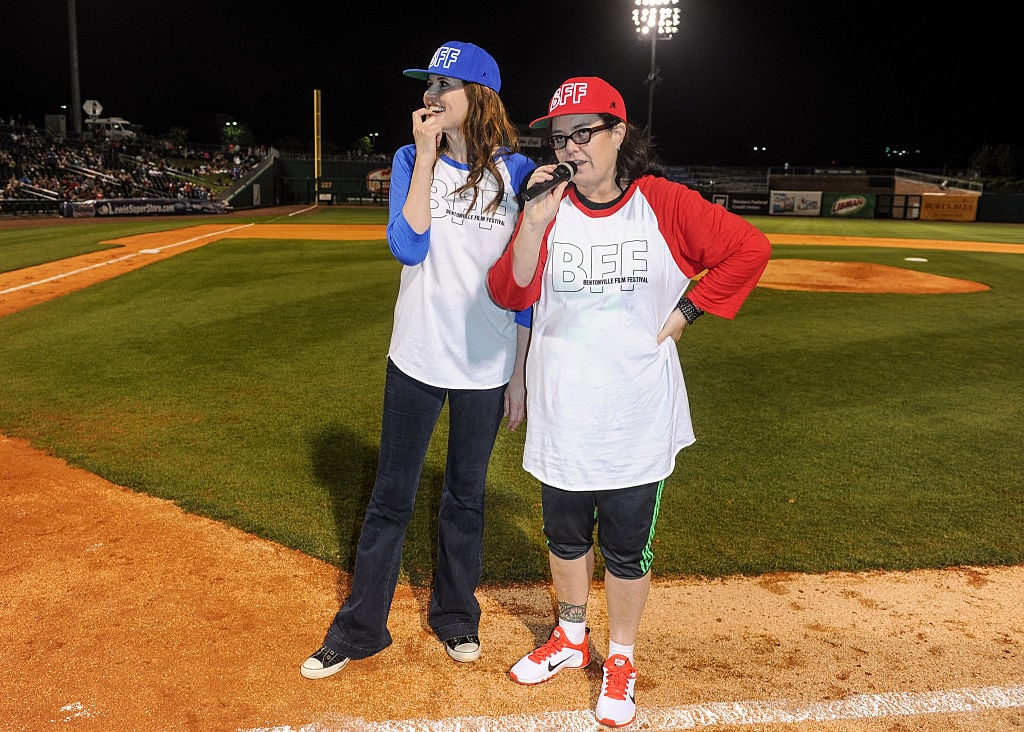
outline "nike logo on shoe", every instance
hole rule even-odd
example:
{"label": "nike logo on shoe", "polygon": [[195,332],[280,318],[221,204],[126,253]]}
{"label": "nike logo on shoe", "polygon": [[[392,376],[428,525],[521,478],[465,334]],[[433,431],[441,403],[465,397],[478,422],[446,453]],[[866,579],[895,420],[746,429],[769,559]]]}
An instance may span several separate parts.
{"label": "nike logo on shoe", "polygon": [[548,664],[548,671],[553,672],[563,664],[569,660],[570,660],[571,656],[563,659],[557,663],[553,664],[549,661]]}

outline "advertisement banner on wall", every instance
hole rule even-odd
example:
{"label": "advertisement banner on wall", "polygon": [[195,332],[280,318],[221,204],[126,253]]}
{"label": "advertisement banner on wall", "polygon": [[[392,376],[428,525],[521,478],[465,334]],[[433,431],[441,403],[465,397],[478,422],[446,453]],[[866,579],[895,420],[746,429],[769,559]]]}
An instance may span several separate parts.
{"label": "advertisement banner on wall", "polygon": [[769,209],[769,199],[767,195],[746,193],[744,194],[714,194],[711,198],[712,202],[721,205],[731,212],[741,215],[768,215]]}
{"label": "advertisement banner on wall", "polygon": [[977,218],[977,213],[979,196],[941,193],[923,193],[921,197],[921,205],[920,220],[974,222]]}
{"label": "advertisement banner on wall", "polygon": [[769,215],[808,216],[821,216],[822,193],[818,191],[780,191],[772,190],[770,194],[771,200]]}
{"label": "advertisement banner on wall", "polygon": [[849,218],[874,218],[875,210],[875,194],[860,194],[824,193],[822,201],[822,215]]}
{"label": "advertisement banner on wall", "polygon": [[120,216],[170,215],[197,214],[220,214],[230,210],[225,204],[208,200],[190,199],[162,199],[140,198],[138,199],[108,199],[81,201],[68,201],[61,204],[61,216],[66,217],[97,217]]}

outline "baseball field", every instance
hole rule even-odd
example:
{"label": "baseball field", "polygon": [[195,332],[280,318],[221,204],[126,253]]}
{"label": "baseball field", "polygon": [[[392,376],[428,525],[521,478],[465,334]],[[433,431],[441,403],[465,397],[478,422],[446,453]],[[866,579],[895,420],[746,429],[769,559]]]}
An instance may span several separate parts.
{"label": "baseball field", "polygon": [[[0,611],[6,660],[0,667],[0,730],[438,730],[598,730],[591,711],[600,683],[600,663],[529,689],[507,680],[507,667],[546,637],[554,618],[533,483],[519,468],[521,431],[500,436],[490,479],[480,662],[452,664],[425,624],[439,455],[431,453],[391,620],[394,646],[323,681],[305,681],[297,672],[347,593],[348,565],[372,476],[379,395],[398,268],[387,261],[382,212],[292,208],[211,218],[0,222],[0,547],[4,556]],[[1022,339],[1024,227],[758,219],[775,248],[766,274],[736,321],[704,323],[680,343],[701,443],[681,454],[660,524],[655,583],[637,647],[639,717],[629,729],[886,732],[1024,729],[1024,568]],[[590,603],[593,649],[600,660],[607,645],[602,589],[597,583]]]}

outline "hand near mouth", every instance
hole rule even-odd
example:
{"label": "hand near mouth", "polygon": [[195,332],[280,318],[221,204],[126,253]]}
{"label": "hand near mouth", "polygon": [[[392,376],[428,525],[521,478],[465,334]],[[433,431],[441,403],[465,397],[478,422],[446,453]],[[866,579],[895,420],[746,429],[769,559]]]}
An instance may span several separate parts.
{"label": "hand near mouth", "polygon": [[414,111],[412,115],[413,135],[418,156],[423,155],[433,159],[440,144],[443,132],[438,117],[436,108],[429,109],[424,107]]}

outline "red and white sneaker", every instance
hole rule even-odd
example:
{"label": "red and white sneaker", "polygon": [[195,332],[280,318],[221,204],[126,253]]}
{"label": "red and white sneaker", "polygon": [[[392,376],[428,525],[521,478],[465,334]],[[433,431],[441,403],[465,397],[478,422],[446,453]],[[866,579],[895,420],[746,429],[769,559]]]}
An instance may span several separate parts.
{"label": "red and white sneaker", "polygon": [[591,661],[588,646],[589,628],[581,644],[577,645],[571,643],[560,626],[556,626],[545,643],[516,663],[509,671],[509,675],[513,681],[525,685],[539,684],[550,679],[563,669],[576,669],[585,667]]}
{"label": "red and white sneaker", "polygon": [[600,724],[611,727],[622,727],[634,721],[636,710],[634,687],[638,673],[630,660],[625,655],[617,654],[608,658],[603,666],[603,678],[602,689],[596,705],[595,716]]}

